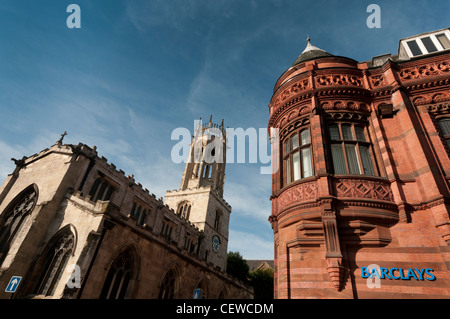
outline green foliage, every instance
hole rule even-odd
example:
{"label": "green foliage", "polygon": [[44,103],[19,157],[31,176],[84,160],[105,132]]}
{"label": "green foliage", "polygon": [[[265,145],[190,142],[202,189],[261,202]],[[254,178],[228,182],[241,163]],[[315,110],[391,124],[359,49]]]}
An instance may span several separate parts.
{"label": "green foliage", "polygon": [[273,299],[274,283],[274,273],[273,269],[258,269],[249,273],[248,277],[249,283],[254,289],[254,299]]}
{"label": "green foliage", "polygon": [[227,257],[227,273],[232,276],[246,283],[247,283],[247,278],[249,271],[249,267],[246,261],[244,260],[242,255],[238,252],[228,252]]}
{"label": "green foliage", "polygon": [[274,269],[258,269],[250,272],[249,267],[246,261],[243,257],[239,252],[229,252],[227,255],[227,273],[232,276],[253,287],[254,289],[254,299],[273,299],[274,283]]}

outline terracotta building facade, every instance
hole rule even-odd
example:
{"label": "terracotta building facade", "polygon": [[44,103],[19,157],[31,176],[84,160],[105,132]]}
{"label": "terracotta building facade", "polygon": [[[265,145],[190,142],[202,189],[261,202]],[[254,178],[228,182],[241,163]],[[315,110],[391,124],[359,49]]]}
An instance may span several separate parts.
{"label": "terracotta building facade", "polygon": [[[62,143],[62,137],[55,145],[35,155],[16,160],[16,169],[7,177],[0,190],[0,298],[135,299],[192,299],[195,291],[197,297],[210,299],[225,298],[253,298],[253,290],[226,274],[226,262],[229,218],[231,208],[222,197],[224,184],[225,165],[220,163],[220,170],[211,175],[205,173],[207,165],[216,168],[215,162],[205,164],[202,148],[197,163],[203,170],[185,172],[183,176],[193,181],[189,188],[182,188],[183,193],[165,203],[162,198],[158,199],[134,179],[133,174],[128,176],[105,158],[98,156],[96,148],[82,144],[74,145]],[[194,136],[208,145],[211,122],[199,128]],[[22,278],[14,294],[5,291],[14,275]]]}
{"label": "terracotta building facade", "polygon": [[399,40],[398,54],[378,56],[363,63],[346,57],[335,56],[312,45],[309,40],[306,48],[293,64],[277,80],[269,106],[270,113],[269,128],[279,128],[279,158],[280,168],[272,177],[272,213],[269,219],[274,232],[275,298],[450,298],[450,158],[450,29],[443,29]]}

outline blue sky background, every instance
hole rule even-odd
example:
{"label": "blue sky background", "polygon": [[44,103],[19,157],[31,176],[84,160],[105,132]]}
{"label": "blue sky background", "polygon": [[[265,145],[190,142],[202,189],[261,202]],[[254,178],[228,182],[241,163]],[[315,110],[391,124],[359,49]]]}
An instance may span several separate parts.
{"label": "blue sky background", "polygon": [[[374,1],[229,0],[126,0],[65,1],[59,0],[1,0],[0,7],[0,174],[2,180],[15,169],[10,157],[29,156],[54,144],[65,130],[69,133],[64,143],[96,145],[99,153],[128,174],[134,174],[137,181],[160,198],[168,190],[179,188],[184,164],[173,163],[169,154],[176,141],[171,141],[171,133],[177,126],[193,130],[194,120],[202,117],[205,121],[212,114],[216,124],[225,118],[225,125],[234,128],[266,128],[269,120],[268,106],[275,82],[305,48],[308,34],[313,44],[333,54],[364,61],[385,53],[397,54],[399,39],[449,26],[450,1]],[[229,251],[239,251],[246,259],[273,259],[273,233],[267,219],[270,214],[271,177],[259,174],[260,164],[236,164],[228,164],[224,197],[233,208],[230,224]],[[369,29],[366,25],[367,5],[377,3],[381,9],[381,29]],[[68,29],[66,8],[73,2],[81,7],[81,29]]]}

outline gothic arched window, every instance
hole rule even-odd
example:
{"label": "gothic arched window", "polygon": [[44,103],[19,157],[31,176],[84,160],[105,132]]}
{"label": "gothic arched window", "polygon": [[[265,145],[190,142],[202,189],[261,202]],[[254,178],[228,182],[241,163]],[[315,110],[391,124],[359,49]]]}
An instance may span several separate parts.
{"label": "gothic arched window", "polygon": [[112,264],[108,273],[104,284],[101,292],[100,299],[124,299],[130,282],[132,278],[133,274],[134,259],[129,248],[118,255]]}
{"label": "gothic arched window", "polygon": [[174,299],[176,295],[177,287],[177,274],[176,270],[173,266],[166,274],[161,285],[161,286],[158,298],[161,299]]}
{"label": "gothic arched window", "polygon": [[99,200],[104,201],[110,201],[114,191],[115,191],[115,187],[108,182],[104,177],[101,176],[97,178],[96,179],[92,185],[91,189],[89,193],[90,199],[95,202]]}
{"label": "gothic arched window", "polygon": [[36,204],[38,196],[36,187],[32,185],[20,193],[8,206],[3,213],[0,219],[0,264],[3,262],[9,250],[10,246],[23,224],[28,215],[32,212]]}
{"label": "gothic arched window", "polygon": [[180,217],[184,218],[187,220],[189,220],[191,208],[191,204],[189,202],[185,201],[182,202],[178,204],[177,213]]}
{"label": "gothic arched window", "polygon": [[136,202],[134,202],[129,216],[134,219],[136,220],[136,224],[140,226],[144,226],[146,221],[146,219],[150,211],[150,209],[148,209]]}
{"label": "gothic arched window", "polygon": [[214,224],[214,229],[217,230],[219,229],[220,224],[221,212],[218,210],[216,210],[216,212]]}
{"label": "gothic arched window", "polygon": [[45,251],[44,258],[40,272],[41,274],[35,288],[35,294],[49,296],[53,295],[60,279],[73,252],[75,245],[75,237],[69,227],[67,227],[55,235],[49,242]]}

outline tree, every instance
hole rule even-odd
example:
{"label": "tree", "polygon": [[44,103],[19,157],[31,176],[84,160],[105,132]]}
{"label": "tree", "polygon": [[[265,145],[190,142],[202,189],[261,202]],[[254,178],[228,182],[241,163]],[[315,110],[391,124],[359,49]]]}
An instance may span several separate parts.
{"label": "tree", "polygon": [[254,299],[273,299],[274,285],[274,273],[273,269],[269,268],[270,269],[257,269],[249,273],[248,277],[249,279],[249,283],[254,289]]}
{"label": "tree", "polygon": [[232,276],[240,280],[245,283],[247,283],[248,279],[249,267],[246,261],[244,260],[242,255],[238,252],[228,252],[227,257],[227,273]]}

